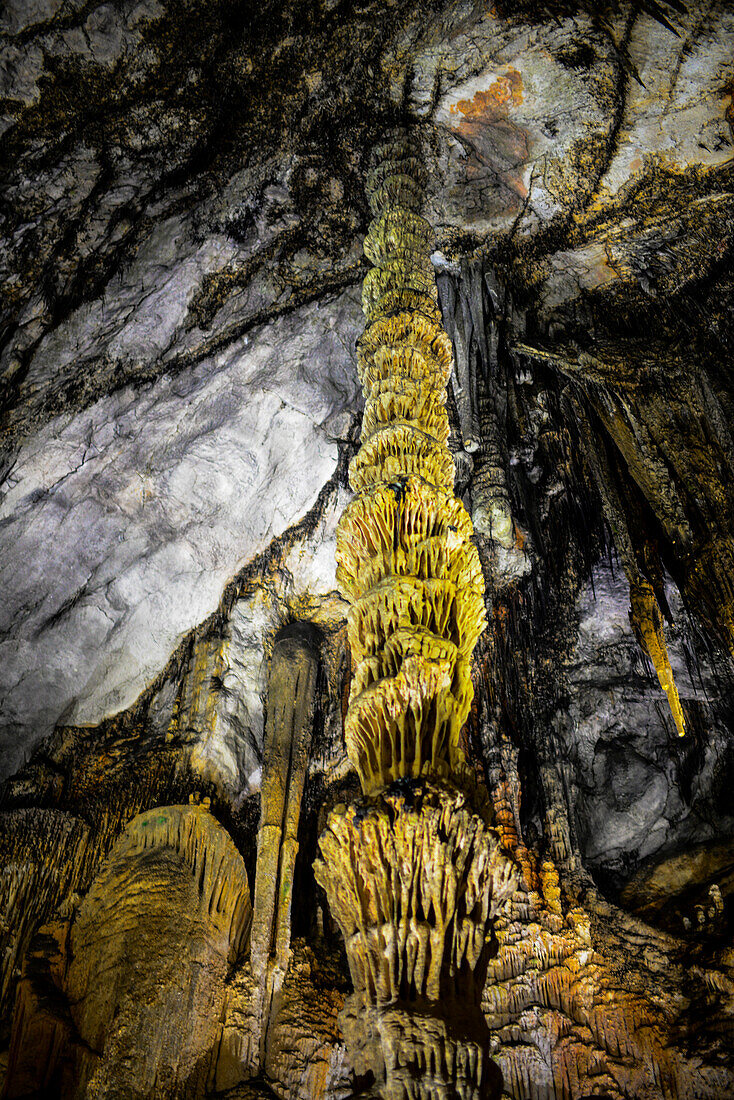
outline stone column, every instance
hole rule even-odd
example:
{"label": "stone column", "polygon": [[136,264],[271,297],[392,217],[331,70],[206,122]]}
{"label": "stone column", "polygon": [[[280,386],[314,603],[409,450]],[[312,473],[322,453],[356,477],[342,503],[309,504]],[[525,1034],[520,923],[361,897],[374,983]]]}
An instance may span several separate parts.
{"label": "stone column", "polygon": [[486,624],[483,580],[468,513],[453,494],[454,464],[447,447],[446,383],[451,369],[451,343],[442,326],[430,254],[432,228],[421,216],[425,172],[417,139],[394,131],[375,150],[365,186],[374,216],[363,249],[374,267],[364,280],[362,303],[368,325],[358,344],[358,363],[366,401],[360,449],[350,466],[350,483],[356,495],[341,518],[337,536],[337,582],[351,606],[347,622],[354,672],[345,732],[348,754],[360,777],[364,796],[358,803],[333,810],[320,843],[323,858],[314,866],[345,939],[354,990],[341,1018],[356,1074],[371,1074],[382,1096],[391,1100],[410,1097],[496,1097],[502,1091],[498,1072],[488,1056],[488,1032],[478,1005],[488,962],[492,918],[513,889],[513,867],[501,850],[498,836],[473,805],[471,781],[459,738],[473,698],[470,672],[473,649]]}
{"label": "stone column", "polygon": [[269,678],[261,792],[261,808],[251,940],[251,966],[256,985],[257,1014],[260,1019],[260,1059],[263,1063],[272,1005],[284,981],[290,956],[292,888],[298,845],[298,826],[312,734],[316,684],[319,662],[317,630],[307,623],[293,623],[283,629],[275,640]]}

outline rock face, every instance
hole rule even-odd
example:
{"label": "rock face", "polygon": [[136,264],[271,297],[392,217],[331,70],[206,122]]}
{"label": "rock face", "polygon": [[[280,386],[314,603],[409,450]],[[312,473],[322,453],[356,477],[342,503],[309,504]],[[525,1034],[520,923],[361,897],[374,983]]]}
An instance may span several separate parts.
{"label": "rock face", "polygon": [[[75,915],[66,946],[66,959],[54,977],[69,1003],[73,1041],[57,1041],[61,1026],[43,1032],[38,1025],[39,981],[30,969],[21,983],[10,1057],[7,1094],[19,1096],[32,1089],[61,1089],[70,1095],[109,1096],[147,1096],[163,1092],[184,1096],[203,1096],[215,1058],[228,970],[240,954],[252,915],[244,862],[229,837],[204,808],[175,806],[154,809],[134,818],[118,840]],[[39,1049],[45,1037],[48,1049]]]}
{"label": "rock face", "polygon": [[[153,383],[139,399],[130,388],[98,401],[84,415],[57,417],[17,453],[2,505],[7,552],[2,559],[3,610],[4,746],[7,772],[17,767],[22,747],[58,723],[91,724],[130,705],[161,668],[183,635],[216,609],[227,580],[309,510],[337,466],[337,437],[348,428],[356,392],[343,342],[354,329],[354,301],[345,296],[326,317],[316,307],[237,341],[215,360],[201,361],[189,373]],[[39,537],[48,547],[43,563],[30,550]],[[256,504],[267,495],[273,508],[265,515]]]}
{"label": "rock face", "polygon": [[[0,14],[0,771],[0,1076],[6,1096],[197,1096],[338,1098],[390,1089],[475,1090],[478,1064],[499,1067],[503,1100],[721,1100],[734,1094],[732,1025],[734,486],[732,71],[734,12],[728,2],[470,1],[252,4],[243,0],[7,0]],[[399,897],[406,943],[476,944],[478,1017],[366,1002],[359,975],[394,956],[353,921],[344,950],[345,899],[330,903],[311,870],[322,834],[333,849],[318,877],[333,884],[339,860],[361,876],[351,911],[411,877],[390,846],[397,817],[435,854],[482,832],[489,847],[454,876],[424,878],[461,895],[453,909]],[[372,170],[369,151],[394,126],[406,135],[405,171]],[[384,534],[411,496],[411,534],[396,546]],[[419,724],[427,736],[400,761],[401,731]],[[390,740],[374,684],[392,683]],[[451,606],[439,630],[449,580],[475,595]],[[471,802],[440,793],[450,773]],[[357,347],[362,282],[369,330]],[[412,782],[389,794],[380,788],[405,772]],[[140,821],[166,819],[145,844]]]}
{"label": "rock face", "polygon": [[481,571],[468,515],[450,492],[454,480],[444,388],[450,362],[448,339],[439,322],[438,296],[427,257],[429,226],[421,217],[425,173],[419,144],[397,129],[375,148],[366,186],[374,216],[365,241],[365,253],[375,265],[364,279],[362,301],[367,327],[360,341],[361,373],[366,399],[361,448],[350,465],[350,483],[358,496],[340,519],[337,541],[338,580],[351,605],[347,628],[355,673],[345,723],[346,748],[367,797],[344,812],[332,811],[314,870],[344,937],[354,990],[343,1024],[355,1071],[370,1074],[381,1096],[393,1100],[416,1096],[499,1097],[499,1074],[489,1059],[479,1005],[493,917],[512,891],[513,868],[500,849],[497,835],[466,809],[458,784],[467,768],[459,737],[472,701],[468,663],[486,622]]}

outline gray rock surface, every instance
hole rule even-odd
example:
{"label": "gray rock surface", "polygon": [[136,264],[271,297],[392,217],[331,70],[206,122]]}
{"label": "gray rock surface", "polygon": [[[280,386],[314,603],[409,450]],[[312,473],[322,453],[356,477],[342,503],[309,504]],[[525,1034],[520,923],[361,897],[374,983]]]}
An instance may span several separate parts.
{"label": "gray rock surface", "polygon": [[[567,669],[571,702],[561,724],[563,745],[574,768],[577,835],[586,866],[611,878],[620,877],[649,857],[734,832],[734,806],[724,794],[724,785],[731,780],[728,731],[718,722],[715,707],[722,690],[707,662],[686,658],[686,617],[671,585],[669,594],[676,625],[665,629],[676,684],[690,721],[686,743],[680,742],[655,673],[644,659],[628,621],[629,591],[624,574],[601,562],[578,599],[579,636]],[[697,710],[705,715],[705,739],[698,752],[697,733],[692,718]]]}
{"label": "gray rock surface", "polygon": [[357,329],[358,306],[352,293],[331,302],[307,307],[245,337],[195,367],[136,390],[126,387],[81,413],[57,417],[21,447],[6,483],[1,515],[3,542],[0,575],[5,596],[2,609],[3,743],[7,769],[14,770],[30,746],[60,721],[91,725],[129,705],[162,667],[183,635],[216,608],[226,581],[308,510],[337,465],[337,439],[347,431],[359,400],[351,346]]}

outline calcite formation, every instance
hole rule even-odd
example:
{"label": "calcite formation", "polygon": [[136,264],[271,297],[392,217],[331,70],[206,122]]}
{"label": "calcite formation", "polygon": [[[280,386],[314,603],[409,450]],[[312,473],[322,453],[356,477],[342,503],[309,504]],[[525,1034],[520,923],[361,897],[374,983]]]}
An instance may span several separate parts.
{"label": "calcite formation", "polygon": [[453,496],[454,465],[447,447],[449,431],[444,392],[452,361],[450,340],[443,329],[429,254],[431,228],[419,214],[423,175],[418,144],[398,134],[379,147],[366,186],[374,217],[365,240],[364,252],[374,265],[364,281],[362,301],[368,325],[358,344],[358,364],[365,397],[361,447],[350,466],[350,482],[357,495],[340,520],[337,539],[337,580],[351,604],[348,628],[354,671],[346,729],[347,748],[367,794],[402,777],[443,776],[459,768],[463,759],[459,735],[471,705],[470,657],[485,623],[482,575],[468,514]]}
{"label": "calcite formation", "polygon": [[245,863],[228,835],[203,805],[157,807],[135,817],[118,839],[75,913],[73,905],[42,929],[26,958],[16,1001],[4,1095],[10,1097],[34,1094],[65,1096],[155,1095],[202,1096],[215,1075],[227,975],[243,950],[252,917]]}
{"label": "calcite formation", "polygon": [[[733,169],[731,140],[734,7],[728,2],[497,3],[215,4],[208,0],[9,0],[0,6],[1,237],[0,770],[13,777],[0,796],[0,1083],[8,1066],[12,1005],[18,989],[7,1090],[26,1097],[150,1100],[227,1092],[228,1100],[493,1092],[492,1060],[503,1072],[505,1100],[722,1100],[734,1097],[733,813],[732,646],[734,631]],[[376,270],[367,285],[365,448],[352,470],[366,546],[351,570],[361,681],[350,675],[345,603],[333,593],[333,534],[344,500],[357,397],[362,159],[384,119],[399,113],[420,129],[428,179],[422,211],[419,145],[398,135],[374,180],[382,228],[367,241]],[[253,893],[253,936],[235,959],[209,917],[206,874],[161,832],[123,856],[115,841],[139,812],[183,803],[200,787],[243,857]],[[436,621],[451,580],[468,599],[465,514],[451,499],[448,427],[457,494],[470,512],[492,605],[491,630],[474,651],[470,716],[459,730],[469,646],[453,628],[422,623],[428,586]],[[524,880],[503,913],[468,912],[463,895],[491,884],[490,910],[502,904],[501,852],[463,782],[462,747],[489,781],[496,829]],[[276,631],[294,618],[325,622],[309,742],[311,657],[267,665]],[[347,930],[356,993],[326,900],[308,872],[327,808],[343,803],[324,836],[331,853],[321,877]],[[674,674],[688,735],[680,739],[633,633],[656,665],[675,711]],[[359,802],[342,735],[350,679],[362,709],[349,718],[350,752],[371,793]],[[438,333],[429,251],[454,362],[443,403],[449,349]],[[378,520],[387,526],[386,554],[372,547]],[[481,1021],[473,998],[486,968]],[[456,973],[457,928],[467,937]]]}
{"label": "calcite formation", "polygon": [[487,957],[487,943],[493,918],[512,892],[514,884],[511,867],[500,848],[497,834],[471,812],[466,795],[447,783],[396,784],[359,806],[341,807],[332,812],[321,845],[324,861],[318,872],[329,888],[331,911],[343,931],[353,985],[370,1004],[382,1004],[401,999],[458,1000],[477,984],[481,992]]}
{"label": "calcite formation", "polygon": [[449,432],[445,388],[452,364],[451,343],[442,326],[429,251],[432,229],[420,215],[424,174],[418,140],[396,131],[375,150],[366,185],[373,217],[363,249],[374,266],[364,280],[362,301],[367,327],[358,344],[358,365],[366,399],[360,450],[350,465],[350,483],[357,496],[342,515],[337,534],[337,580],[351,605],[347,625],[354,671],[345,729],[347,752],[361,779],[364,797],[359,804],[333,810],[320,843],[323,859],[314,866],[345,939],[354,992],[343,1021],[355,1068],[367,1066],[384,1097],[430,1096],[471,1098],[495,1094],[494,1068],[489,1065],[486,1028],[477,1009],[487,965],[492,918],[512,890],[513,872],[497,838],[452,781],[467,771],[460,736],[473,696],[470,674],[472,653],[486,622],[482,574],[468,513],[453,496],[454,464],[447,447]]}
{"label": "calcite formation", "polygon": [[652,585],[644,578],[636,577],[630,582],[630,595],[631,617],[642,644],[654,666],[661,687],[665,693],[679,736],[685,736],[685,720],[676,684],[674,678],[663,631],[663,620]]}
{"label": "calcite formation", "polygon": [[261,795],[261,808],[251,941],[251,968],[257,987],[254,1010],[259,1022],[261,1056],[255,1062],[259,1065],[266,1042],[272,1000],[282,986],[290,959],[291,911],[295,863],[298,850],[298,827],[313,725],[314,699],[319,662],[316,630],[309,624],[295,623],[281,631],[276,639],[271,662]]}
{"label": "calcite formation", "polygon": [[481,1033],[474,1037],[471,1030],[476,1029],[476,1018],[460,1010],[449,1017],[415,1011],[409,1014],[394,1007],[377,1010],[356,999],[356,1003],[348,1005],[341,1018],[351,1050],[356,1072],[366,1075],[371,1074],[383,1082],[380,1092],[388,1100],[431,1100],[448,1097],[452,1100],[479,1100],[500,1090],[502,1078],[495,1064],[488,1058],[484,1038]]}
{"label": "calcite formation", "polygon": [[701,616],[710,627],[713,634],[717,635],[730,654],[734,659],[734,536],[724,532],[716,531],[711,533],[698,552],[692,554],[686,565],[683,591],[695,607],[701,611]]}
{"label": "calcite formation", "polygon": [[493,921],[511,897],[517,883],[513,865],[501,847],[499,836],[472,810],[467,796],[448,781],[402,780],[350,806],[336,806],[320,841],[322,859],[315,864],[316,878],[326,889],[332,914],[343,933],[354,991],[340,1018],[356,1075],[371,1074],[385,1100],[444,1098],[475,1100],[499,1095],[502,1079],[488,1054],[488,1032],[479,1008],[490,955]]}
{"label": "calcite formation", "polygon": [[[614,534],[615,541],[629,585],[630,595],[630,618],[639,643],[653,664],[661,687],[665,692],[679,737],[686,733],[685,718],[669,657],[658,598],[664,599],[660,565],[644,545],[640,551],[631,534],[622,502],[603,448],[595,442],[587,410],[578,398],[570,399],[585,447],[586,455],[602,499],[605,515]],[[658,593],[643,573],[643,567],[656,578]]]}
{"label": "calcite formation", "polygon": [[53,810],[26,809],[14,814],[0,814],[0,941],[2,956],[0,967],[0,1010],[7,1011],[12,1004],[15,991],[15,979],[33,935],[37,928],[66,895],[80,889],[90,862],[89,828],[83,821]]}
{"label": "calcite formation", "polygon": [[503,427],[507,399],[505,374],[501,362],[499,294],[495,275],[482,257],[474,256],[462,260],[458,271],[444,272],[438,279],[444,324],[453,344],[455,384],[453,390],[459,424],[463,463],[471,469],[471,514],[475,532],[489,538],[493,572],[497,578],[524,570],[523,538],[513,513],[507,477],[509,458]]}

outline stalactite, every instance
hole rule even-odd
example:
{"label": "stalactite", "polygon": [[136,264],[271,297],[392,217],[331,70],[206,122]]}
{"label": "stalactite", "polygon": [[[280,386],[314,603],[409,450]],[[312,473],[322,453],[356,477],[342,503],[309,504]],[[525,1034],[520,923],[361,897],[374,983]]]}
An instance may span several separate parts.
{"label": "stalactite", "polygon": [[[646,349],[620,358],[619,353],[605,348],[604,357],[565,349],[562,355],[523,345],[515,348],[551,362],[573,379],[584,400],[572,396],[573,413],[583,432],[589,465],[598,474],[599,433],[590,427],[584,403],[592,407],[600,425],[619,455],[624,471],[620,479],[634,484],[661,531],[666,548],[668,566],[688,604],[710,632],[734,655],[734,588],[731,579],[734,562],[732,475],[732,441],[725,414],[702,367],[696,370],[666,361],[661,363]],[[660,591],[655,592],[657,608],[653,608],[648,593],[635,599],[645,623],[637,622],[637,631],[667,693],[680,733],[682,716],[672,678],[661,628],[656,625],[660,615]],[[603,471],[597,479],[611,526],[609,499],[614,480]],[[630,540],[634,555],[644,554],[645,530]],[[644,571],[638,568],[630,583],[633,589]]]}
{"label": "stalactite", "polygon": [[356,497],[340,519],[337,537],[337,580],[351,606],[347,622],[354,672],[345,730],[348,755],[360,775],[364,796],[356,805],[336,808],[330,816],[315,870],[344,936],[355,991],[341,1017],[356,1072],[372,1072],[383,1097],[490,1097],[500,1088],[488,1056],[488,1034],[479,1007],[492,920],[514,885],[514,868],[501,849],[498,834],[485,823],[456,784],[469,779],[459,735],[473,700],[470,670],[473,650],[486,622],[482,573],[468,514],[452,494],[455,469],[446,445],[449,435],[445,387],[451,368],[451,342],[443,329],[429,254],[431,227],[420,216],[424,174],[418,140],[396,132],[375,150],[366,188],[374,217],[363,248],[374,266],[364,281],[362,302],[368,325],[358,344],[358,363],[366,400],[361,447],[349,470]]}
{"label": "stalactite", "polygon": [[12,1002],[18,970],[32,937],[40,923],[45,921],[67,895],[85,887],[96,855],[87,824],[78,818],[56,810],[22,809],[0,814],[0,852],[2,867],[0,878],[0,947],[2,951],[0,967],[0,1009],[6,1011]]}
{"label": "stalactite", "polygon": [[481,287],[476,295],[476,278],[481,279],[481,268],[464,261],[459,277],[452,273],[442,274],[438,280],[439,291],[444,325],[452,342],[454,363],[453,370],[452,387],[461,429],[462,447],[472,455],[479,449],[482,431],[479,419],[480,389],[480,376],[474,360],[478,352],[476,337],[476,298],[481,299]]}
{"label": "stalactite", "polygon": [[679,736],[685,736],[685,719],[671,666],[663,629],[663,620],[655,590],[649,580],[642,575],[638,565],[638,558],[625,516],[623,507],[603,451],[594,437],[587,412],[580,398],[568,394],[579,427],[586,456],[601,496],[605,516],[612,530],[615,543],[630,587],[630,619],[639,643],[652,662],[662,689],[665,693]]}
{"label": "stalactite", "polygon": [[639,640],[654,665],[661,687],[666,694],[679,736],[685,736],[685,720],[670,662],[663,632],[662,616],[652,586],[643,578],[639,578],[630,584],[631,619]]}
{"label": "stalactite", "polygon": [[212,678],[221,675],[225,642],[222,637],[208,630],[197,630],[191,638],[185,673],[181,678],[168,729],[169,740],[175,738],[185,741],[191,739],[200,740],[210,734],[216,720],[216,703],[214,694],[211,689]]}
{"label": "stalactite", "polygon": [[481,257],[462,260],[459,274],[444,272],[438,280],[443,319],[453,345],[454,365],[451,381],[461,428],[462,445],[471,455],[473,463],[471,482],[471,515],[475,531],[488,539],[492,571],[495,579],[525,571],[526,558],[522,548],[524,539],[512,510],[507,476],[508,458],[504,428],[506,396],[500,353],[500,319],[495,303],[499,297],[490,292],[490,276]]}
{"label": "stalactite", "polygon": [[721,531],[714,531],[702,546],[687,559],[684,569],[683,593],[692,607],[698,611],[734,660],[734,559],[734,537]]}
{"label": "stalactite", "polygon": [[[611,345],[594,354],[567,347],[551,350],[516,342],[513,350],[552,364],[575,383],[565,391],[570,395],[573,415],[585,437],[585,450],[605,503],[605,511],[616,536],[607,501],[608,494],[597,474],[596,454],[605,435],[619,456],[619,482],[629,484],[644,500],[642,529],[631,541],[633,553],[644,553],[645,531],[652,515],[664,543],[667,565],[689,607],[712,635],[734,656],[734,544],[732,483],[734,446],[724,410],[703,367],[671,362],[668,350],[633,347],[622,354]],[[662,640],[649,630],[651,659]],[[593,409],[598,424],[591,428],[584,404]],[[670,677],[664,660],[658,673],[666,683]],[[654,592],[660,610],[660,591]]]}

